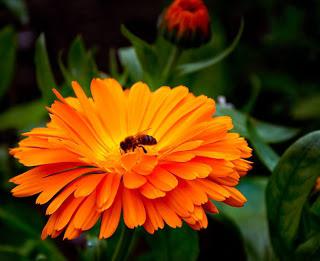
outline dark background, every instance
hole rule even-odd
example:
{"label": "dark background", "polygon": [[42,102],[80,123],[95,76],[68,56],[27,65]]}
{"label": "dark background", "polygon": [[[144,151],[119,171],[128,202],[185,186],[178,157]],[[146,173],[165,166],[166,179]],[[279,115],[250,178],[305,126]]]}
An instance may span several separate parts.
{"label": "dark background", "polygon": [[[291,123],[287,116],[297,101],[313,94],[315,90],[319,90],[319,82],[318,77],[320,48],[318,43],[320,36],[319,1],[289,1],[261,0],[255,1],[243,0],[241,1],[205,1],[212,15],[213,28],[222,27],[226,38],[230,42],[238,27],[240,16],[245,17],[245,29],[240,45],[232,56],[225,61],[232,76],[232,81],[227,88],[228,100],[240,106],[244,103],[239,99],[235,100],[234,97],[245,99],[249,92],[248,75],[256,72],[261,78],[266,78],[264,91],[258,100],[256,115],[262,115],[266,119],[280,122],[285,120]],[[80,34],[88,47],[96,47],[96,59],[100,70],[108,72],[108,49],[129,45],[128,41],[122,36],[119,29],[121,24],[125,24],[130,30],[150,42],[154,40],[156,33],[156,27],[158,16],[169,1],[131,1],[127,0],[109,1],[98,0],[92,1],[86,0],[70,1],[28,0],[26,4],[29,16],[29,22],[23,25],[8,10],[0,9],[0,26],[13,23],[20,32],[28,32],[27,37],[21,36],[14,82],[5,100],[1,102],[1,108],[14,104],[23,102],[40,95],[36,86],[33,58],[34,54],[34,41],[40,33],[44,32],[47,42],[47,47],[56,76],[61,80],[61,75],[57,68],[57,63],[55,58],[61,50],[66,51],[73,39]],[[269,99],[269,107],[266,111],[264,100]],[[270,106],[274,111],[270,113]]]}

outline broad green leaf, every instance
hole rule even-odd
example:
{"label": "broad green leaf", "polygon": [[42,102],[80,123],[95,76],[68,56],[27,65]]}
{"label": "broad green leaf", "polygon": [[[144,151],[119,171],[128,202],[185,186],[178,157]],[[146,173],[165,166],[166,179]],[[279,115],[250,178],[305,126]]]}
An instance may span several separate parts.
{"label": "broad green leaf", "polygon": [[23,24],[27,24],[29,20],[29,18],[27,8],[25,2],[25,0],[2,0],[1,2],[5,4],[8,9],[17,17],[18,17],[21,23]]}
{"label": "broad green leaf", "polygon": [[122,65],[128,73],[131,80],[134,82],[141,80],[143,77],[143,70],[136,54],[135,48],[131,47],[126,47],[124,48],[120,48],[118,51],[119,58]]}
{"label": "broad green leaf", "polygon": [[159,71],[159,64],[157,55],[153,47],[127,30],[125,26],[121,26],[121,31],[124,36],[130,41],[133,46],[136,53],[136,55],[142,68],[144,73],[142,78],[138,80],[143,80],[147,82],[147,83],[152,86],[149,86],[155,88],[156,78],[158,77]]}
{"label": "broad green leaf", "polygon": [[242,18],[239,30],[235,38],[231,44],[231,45],[221,52],[216,56],[215,57],[200,61],[181,65],[177,67],[178,75],[180,76],[188,74],[197,72],[214,65],[218,63],[228,56],[235,48],[237,46],[242,34],[244,27],[244,22]]}
{"label": "broad green leaf", "polygon": [[253,123],[252,120],[248,119],[247,126],[248,133],[248,137],[251,143],[254,148],[254,152],[258,155],[260,159],[267,168],[272,172],[274,169],[279,160],[279,157],[273,149],[266,143],[265,143],[259,135],[256,128]]}
{"label": "broad green leaf", "polygon": [[150,251],[139,257],[139,261],[146,260],[156,260],[171,261],[178,260],[193,261],[197,260],[199,253],[199,243],[198,236],[197,232],[185,225],[181,228],[172,229],[170,228],[166,228],[160,231],[151,236],[147,234],[147,242],[150,248]]}
{"label": "broad green leaf", "polygon": [[270,235],[274,249],[281,258],[289,258],[295,249],[296,240],[301,239],[298,235],[299,228],[304,207],[315,184],[316,180],[319,176],[320,162],[320,130],[309,134],[301,138],[288,148],[281,158],[274,171],[267,186],[266,197],[269,226]]}
{"label": "broad green leaf", "polygon": [[17,42],[15,30],[11,26],[7,26],[0,31],[0,100],[2,96],[3,96],[10,85],[13,76],[15,63]]}
{"label": "broad green leaf", "polygon": [[[258,135],[261,137],[262,141],[266,143],[279,143],[290,139],[294,137],[298,133],[298,129],[294,128],[277,125],[265,122],[252,118],[251,119],[253,125],[254,125]],[[246,118],[247,116],[243,113],[235,109],[231,108],[224,107],[217,105],[217,115],[229,115],[233,120],[234,127],[234,131],[239,133],[244,137],[248,138],[249,136],[246,124]]]}
{"label": "broad green leaf", "polygon": [[38,86],[41,91],[42,95],[43,98],[46,103],[50,103],[53,101],[54,97],[53,92],[52,94],[52,89],[57,87],[57,85],[54,78],[49,60],[47,51],[46,47],[45,38],[43,34],[41,34],[38,39],[36,43],[35,52],[35,57],[36,77]]}
{"label": "broad green leaf", "polygon": [[248,201],[246,203],[242,208],[236,208],[223,204],[219,205],[219,208],[223,214],[227,215],[239,228],[243,237],[248,258],[248,260],[275,260],[271,258],[273,255],[271,244],[269,239],[267,217],[265,203],[265,191],[267,183],[267,178],[261,177],[248,178],[242,179],[237,188],[244,194]]}
{"label": "broad green leaf", "polygon": [[10,129],[11,128],[22,131],[23,130],[29,129],[41,123],[47,113],[46,112],[43,102],[39,100],[35,100],[35,101],[9,108],[8,110],[0,114],[0,130]]}

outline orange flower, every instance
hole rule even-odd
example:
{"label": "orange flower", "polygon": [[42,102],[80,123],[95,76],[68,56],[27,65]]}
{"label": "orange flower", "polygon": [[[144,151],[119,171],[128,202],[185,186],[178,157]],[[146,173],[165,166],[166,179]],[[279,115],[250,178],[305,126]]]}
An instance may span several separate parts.
{"label": "orange flower", "polygon": [[[50,202],[45,213],[50,217],[42,233],[43,239],[49,236],[55,237],[64,231],[64,238],[72,239],[79,236],[82,232],[91,229],[101,217],[100,238],[107,238],[114,234],[122,214],[126,227],[133,228],[143,226],[150,234],[167,224],[171,227],[181,227],[183,220],[194,229],[206,228],[208,222],[205,212],[215,213],[219,212],[212,201],[217,201],[238,207],[242,206],[247,200],[235,187],[240,179],[250,168],[250,162],[244,159],[251,156],[251,150],[244,139],[237,134],[227,132],[233,127],[230,117],[212,117],[215,111],[215,105],[213,100],[204,96],[195,97],[183,85],[175,88],[163,87],[152,93],[146,84],[138,82],[125,92],[115,79],[94,79],[91,84],[92,98],[88,98],[77,82],[72,83],[76,98],[64,98],[54,89],[57,99],[49,109],[51,119],[46,127],[36,128],[24,134],[25,138],[10,152],[23,164],[34,168],[11,179],[17,186],[11,191],[15,197],[24,197],[39,194],[36,200],[37,205]],[[122,141],[132,146],[124,149],[119,148]],[[135,141],[129,144],[128,140]],[[135,136],[125,140],[129,136]]]}
{"label": "orange flower", "polygon": [[203,44],[208,42],[211,38],[210,19],[207,8],[202,0],[175,0],[164,12],[160,20],[160,29],[163,33],[165,38],[177,45],[187,48],[198,47]]}

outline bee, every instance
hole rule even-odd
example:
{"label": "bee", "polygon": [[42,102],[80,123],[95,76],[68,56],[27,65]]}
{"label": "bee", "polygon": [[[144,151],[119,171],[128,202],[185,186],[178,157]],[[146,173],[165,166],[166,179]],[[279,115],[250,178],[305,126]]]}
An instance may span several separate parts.
{"label": "bee", "polygon": [[137,148],[139,147],[143,149],[144,153],[147,153],[147,151],[144,146],[145,145],[153,145],[157,144],[157,140],[152,136],[148,135],[144,132],[140,132],[135,135],[126,137],[121,143],[120,141],[120,147],[123,152],[133,151]]}

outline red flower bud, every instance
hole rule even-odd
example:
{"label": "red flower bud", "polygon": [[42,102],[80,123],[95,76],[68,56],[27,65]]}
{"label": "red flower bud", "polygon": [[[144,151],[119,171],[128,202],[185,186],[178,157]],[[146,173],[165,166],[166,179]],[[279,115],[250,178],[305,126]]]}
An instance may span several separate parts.
{"label": "red flower bud", "polygon": [[160,19],[159,26],[161,31],[166,39],[171,42],[181,47],[185,48],[189,48],[198,47],[208,42],[211,38],[210,19],[207,8],[202,0],[176,0],[165,10]]}

